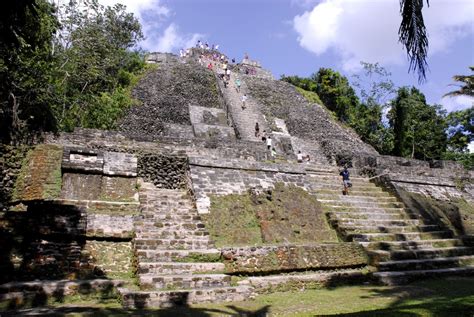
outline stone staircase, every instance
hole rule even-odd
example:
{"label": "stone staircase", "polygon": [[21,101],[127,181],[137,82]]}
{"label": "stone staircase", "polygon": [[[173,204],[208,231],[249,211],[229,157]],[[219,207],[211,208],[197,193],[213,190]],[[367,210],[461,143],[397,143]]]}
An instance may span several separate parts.
{"label": "stone staircase", "polygon": [[[249,141],[261,142],[261,139],[255,137],[255,125],[257,121],[259,124],[261,134],[265,130],[271,132],[268,126],[265,118],[259,109],[258,103],[249,95],[249,91],[241,75],[240,77],[241,85],[240,90],[240,94],[236,89],[235,81],[238,76],[235,72],[231,72],[230,80],[227,88],[224,88],[222,81],[219,78],[218,83],[226,103],[228,105],[231,116],[237,132],[241,139]],[[245,92],[248,98],[246,102],[246,107],[244,111],[241,106],[242,104],[241,98]]]}
{"label": "stone staircase", "polygon": [[461,238],[455,236],[453,232],[440,224],[430,222],[418,215],[411,213],[397,198],[373,184],[366,178],[351,177],[353,185],[348,196],[342,194],[342,186],[340,178],[334,170],[329,170],[325,172],[317,171],[311,173],[311,183],[312,191],[323,205],[330,223],[338,232],[341,238],[346,241],[357,241],[365,247],[370,257],[371,264],[377,268],[377,272],[373,274],[376,279],[385,284],[399,284],[408,282],[420,277],[453,274],[474,274],[474,248],[464,244]]}
{"label": "stone staircase", "polygon": [[141,218],[135,222],[135,233],[134,246],[137,258],[137,272],[141,291],[136,291],[120,289],[124,306],[140,308],[147,307],[167,307],[175,305],[184,305],[192,303],[214,301],[228,301],[243,300],[252,292],[249,286],[231,286],[231,276],[222,273],[224,269],[224,264],[217,262],[211,262],[212,259],[218,260],[220,256],[220,251],[214,248],[204,225],[201,221],[193,202],[185,190],[158,189],[153,184],[142,182],[140,190]]}

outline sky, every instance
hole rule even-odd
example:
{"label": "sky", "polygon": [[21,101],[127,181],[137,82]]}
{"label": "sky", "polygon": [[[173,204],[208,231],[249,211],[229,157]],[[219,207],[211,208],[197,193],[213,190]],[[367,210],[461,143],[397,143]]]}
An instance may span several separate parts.
{"label": "sky", "polygon": [[469,66],[474,66],[474,0],[431,0],[429,7],[425,4],[423,11],[429,37],[429,48],[427,81],[419,85],[417,74],[408,72],[408,60],[398,39],[398,29],[401,19],[399,12],[399,0],[99,0],[102,4],[111,5],[118,2],[123,4],[140,19],[146,39],[140,45],[144,50],[177,53],[179,49],[195,45],[197,39],[210,44],[219,44],[221,51],[231,58],[241,59],[246,52],[251,58],[257,60],[277,78],[283,75],[309,76],[321,67],[331,68],[340,72],[351,80],[352,76],[361,72],[360,61],[378,63],[389,71],[396,86],[415,86],[424,93],[429,104],[441,104],[449,111],[464,109],[473,105],[474,99],[466,97],[442,98],[445,93],[456,89],[452,80],[453,75],[470,74]]}

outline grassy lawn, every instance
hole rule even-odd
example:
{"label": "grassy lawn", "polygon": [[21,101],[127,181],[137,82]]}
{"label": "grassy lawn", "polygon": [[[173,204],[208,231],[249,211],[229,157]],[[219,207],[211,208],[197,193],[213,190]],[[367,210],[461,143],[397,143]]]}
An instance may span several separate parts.
{"label": "grassy lawn", "polygon": [[[122,309],[117,301],[91,302],[75,300],[52,307],[46,310],[36,311],[43,315],[58,316],[194,316],[202,317],[207,316],[299,316],[327,316],[331,315],[346,316],[427,316],[474,316],[474,277],[452,277],[448,278],[428,280],[403,286],[344,286],[327,289],[322,289],[275,293],[266,295],[261,295],[251,301],[216,304],[204,304],[187,307],[168,309],[139,311],[127,310]],[[12,312],[11,316],[21,316],[21,312]],[[0,313],[1,316],[7,316],[11,314]]]}

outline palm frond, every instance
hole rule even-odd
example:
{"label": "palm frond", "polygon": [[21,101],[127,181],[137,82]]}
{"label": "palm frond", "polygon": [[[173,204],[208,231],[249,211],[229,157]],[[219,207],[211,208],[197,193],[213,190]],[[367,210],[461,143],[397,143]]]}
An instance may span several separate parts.
{"label": "palm frond", "polygon": [[[425,26],[422,11],[424,0],[400,0],[400,12],[402,19],[399,30],[399,40],[405,47],[410,62],[409,71],[418,71],[418,81],[421,83],[426,80],[426,72],[428,69],[428,65],[426,61],[429,46],[428,37]],[[426,1],[429,7],[429,0]]]}

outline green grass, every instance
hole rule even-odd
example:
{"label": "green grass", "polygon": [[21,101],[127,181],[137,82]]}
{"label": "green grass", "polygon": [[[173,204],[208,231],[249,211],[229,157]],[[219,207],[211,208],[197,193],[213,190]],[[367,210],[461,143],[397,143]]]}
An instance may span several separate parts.
{"label": "green grass", "polygon": [[[322,289],[276,293],[258,296],[254,301],[228,304],[210,305],[197,305],[196,308],[205,308],[209,310],[219,310],[234,314],[238,311],[257,312],[267,310],[269,316],[310,316],[327,315],[362,316],[474,316],[474,279],[458,277],[424,281],[404,286],[391,287],[385,286],[346,286],[329,289]],[[220,316],[212,314],[209,316]]]}
{"label": "green grass", "polygon": [[381,316],[385,317],[396,316],[451,317],[474,316],[474,277],[452,277],[422,281],[403,286],[378,286],[366,285],[351,286],[282,292],[258,296],[253,300],[238,302],[215,304],[202,304],[175,308],[140,310],[128,310],[121,307],[112,294],[108,296],[85,296],[77,295],[55,303],[50,312],[57,316],[206,316],[212,317],[223,316],[286,316],[290,317],[319,316]]}

